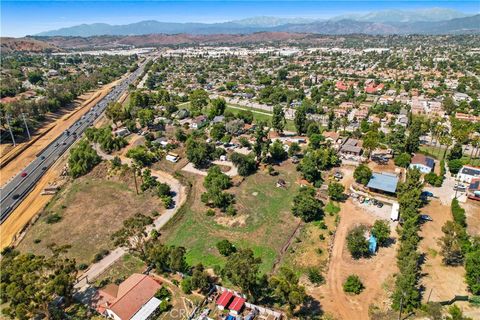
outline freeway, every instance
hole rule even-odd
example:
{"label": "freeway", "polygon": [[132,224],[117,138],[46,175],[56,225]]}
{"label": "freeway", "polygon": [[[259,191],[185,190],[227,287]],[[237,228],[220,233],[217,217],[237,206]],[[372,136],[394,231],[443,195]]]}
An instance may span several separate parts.
{"label": "freeway", "polygon": [[74,143],[79,140],[83,132],[103,113],[110,102],[117,101],[130,84],[134,82],[143,72],[147,59],[144,63],[120,83],[113,88],[109,93],[68,129],[54,140],[41,152],[37,156],[27,167],[22,170],[6,184],[0,191],[0,224],[4,222],[12,211],[17,207],[45,173],[70,147]]}

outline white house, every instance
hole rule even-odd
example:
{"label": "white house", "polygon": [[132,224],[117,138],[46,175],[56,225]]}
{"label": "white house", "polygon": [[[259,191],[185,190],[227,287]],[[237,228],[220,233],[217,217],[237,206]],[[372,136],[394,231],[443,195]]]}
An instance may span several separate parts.
{"label": "white house", "polygon": [[435,163],[433,159],[425,156],[426,155],[420,154],[415,154],[411,161],[410,166],[408,166],[412,169],[416,168],[417,169],[421,172],[425,174],[427,174],[433,171],[434,169]]}
{"label": "white house", "polygon": [[473,178],[479,178],[480,176],[480,167],[475,167],[466,165],[461,168],[461,169],[457,175],[457,179],[461,181],[462,182],[471,183]]}

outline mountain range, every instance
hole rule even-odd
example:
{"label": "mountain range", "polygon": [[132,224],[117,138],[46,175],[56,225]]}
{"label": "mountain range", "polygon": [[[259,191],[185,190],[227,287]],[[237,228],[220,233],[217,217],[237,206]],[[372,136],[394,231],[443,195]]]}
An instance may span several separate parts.
{"label": "mountain range", "polygon": [[303,18],[255,17],[244,19],[218,23],[201,23],[189,22],[185,23],[169,22],[163,22],[151,20],[122,25],[112,25],[103,23],[85,24],[40,33],[36,36],[77,36],[84,37],[104,35],[117,35],[176,34],[208,35],[215,34],[247,34],[259,32],[285,32],[331,34],[349,34],[356,33],[385,35],[386,34],[451,34],[480,33],[480,14],[470,16],[454,10],[439,8],[408,10],[387,10],[372,12],[364,14],[354,14],[339,16],[326,20]]}

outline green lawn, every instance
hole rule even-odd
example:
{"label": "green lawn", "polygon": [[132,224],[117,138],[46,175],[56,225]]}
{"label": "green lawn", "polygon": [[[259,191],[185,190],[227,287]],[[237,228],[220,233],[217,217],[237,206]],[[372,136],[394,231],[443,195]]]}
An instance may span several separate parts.
{"label": "green lawn", "polygon": [[[266,272],[270,271],[279,252],[298,224],[298,220],[292,216],[290,209],[292,200],[298,185],[294,183],[297,174],[295,170],[280,168],[280,177],[272,177],[265,173],[261,172],[249,177],[238,187],[234,187],[227,191],[236,194],[236,207],[239,213],[234,217],[225,217],[220,214],[216,217],[208,217],[205,213],[207,208],[199,201],[200,192],[194,192],[193,197],[187,204],[185,210],[177,220],[161,233],[168,244],[186,247],[188,251],[187,256],[187,262],[192,265],[202,262],[205,266],[223,265],[225,261],[216,248],[216,243],[226,238],[240,248],[251,248],[262,260],[261,271]],[[288,182],[288,188],[284,189],[275,187],[276,182],[281,177]],[[203,179],[202,177],[193,187],[195,191]],[[223,223],[222,218],[228,221]]]}
{"label": "green lawn", "polygon": [[428,156],[430,156],[440,161],[441,160],[443,159],[444,155],[445,147],[441,146],[442,147],[436,147],[428,145],[421,145],[419,149],[422,153]]}

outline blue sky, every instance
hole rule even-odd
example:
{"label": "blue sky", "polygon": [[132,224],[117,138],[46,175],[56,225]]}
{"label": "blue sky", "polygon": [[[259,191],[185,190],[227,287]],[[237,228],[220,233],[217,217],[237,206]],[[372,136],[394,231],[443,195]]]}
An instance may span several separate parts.
{"label": "blue sky", "polygon": [[173,22],[220,22],[257,16],[325,18],[347,13],[366,12],[387,9],[409,9],[439,7],[455,9],[465,13],[477,14],[480,10],[480,1],[414,1],[393,1],[389,0],[377,1],[325,1],[321,0],[313,1],[253,1],[230,0],[224,1],[128,1],[124,0],[110,1],[46,1],[42,0],[32,1],[8,1],[0,0],[1,14],[1,35],[18,37],[39,32],[86,23],[93,23],[100,22],[112,24],[124,24],[147,20],[155,20]]}

